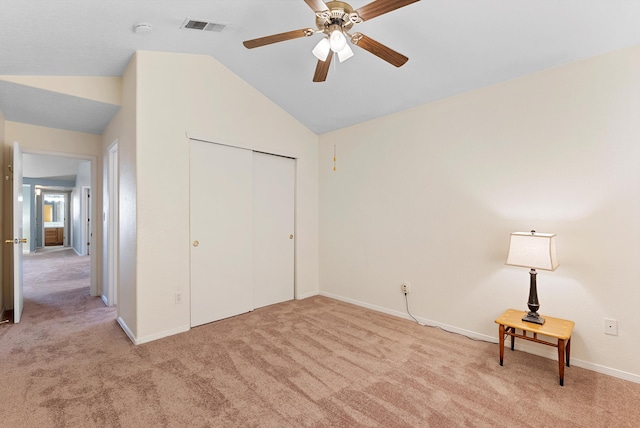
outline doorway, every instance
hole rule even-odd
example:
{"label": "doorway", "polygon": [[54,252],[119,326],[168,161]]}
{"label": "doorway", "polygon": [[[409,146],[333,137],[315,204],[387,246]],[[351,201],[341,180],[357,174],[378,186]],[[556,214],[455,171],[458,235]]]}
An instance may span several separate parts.
{"label": "doorway", "polygon": [[[36,219],[41,218],[41,229],[35,232],[43,237],[42,245],[38,246],[36,242],[36,248],[59,246],[69,246],[69,237],[71,231],[69,225],[69,215],[70,209],[69,202],[68,191],[53,191],[46,189],[43,192],[41,188],[42,203],[38,205],[37,196],[35,205],[41,207],[41,212],[36,215]],[[28,209],[25,203],[24,210]],[[30,215],[26,215],[23,217],[30,217]]]}
{"label": "doorway", "polygon": [[[96,273],[97,257],[87,255],[87,243],[91,246],[94,234],[93,225],[86,226],[85,221],[96,208],[94,198],[85,201],[83,196],[90,195],[97,183],[96,170],[97,161],[96,156],[67,154],[39,151],[25,151],[23,155],[23,177],[25,198],[29,198],[29,213],[24,213],[25,224],[29,229],[32,240],[28,247],[31,253],[38,253],[51,248],[68,249],[77,256],[85,257],[89,268],[88,293],[93,296],[99,296],[99,287]],[[64,265],[60,264],[60,269],[64,269]]]}

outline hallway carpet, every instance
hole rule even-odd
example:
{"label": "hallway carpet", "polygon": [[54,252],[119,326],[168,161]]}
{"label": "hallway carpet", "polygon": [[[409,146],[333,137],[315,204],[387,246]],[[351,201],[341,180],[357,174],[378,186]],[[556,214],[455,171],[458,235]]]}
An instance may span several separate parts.
{"label": "hallway carpet", "polygon": [[0,421],[6,427],[552,427],[637,427],[640,419],[640,385],[575,367],[566,369],[564,387],[558,386],[556,361],[518,352],[507,351],[504,368],[498,365],[498,345],[480,342],[323,297],[283,303],[193,329],[189,332],[134,347],[116,323],[116,309],[104,307],[100,299],[88,295],[88,259],[64,251],[41,256],[40,272],[30,269],[31,258],[25,259],[25,307],[22,323],[0,325]]}

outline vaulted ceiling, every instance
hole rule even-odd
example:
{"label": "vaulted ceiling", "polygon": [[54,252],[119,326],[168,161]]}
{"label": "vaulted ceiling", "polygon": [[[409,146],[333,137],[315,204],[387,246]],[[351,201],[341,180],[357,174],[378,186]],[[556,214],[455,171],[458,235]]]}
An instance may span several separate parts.
{"label": "vaulted ceiling", "polygon": [[[7,120],[100,134],[117,110],[116,106],[35,88],[2,79],[6,75],[81,76],[120,76],[135,50],[179,52],[211,55],[314,132],[320,134],[464,92],[640,43],[640,0],[422,0],[357,25],[357,30],[407,56],[410,60],[399,69],[358,47],[352,47],[356,56],[344,62],[333,61],[325,83],[313,83],[312,79],[317,61],[310,52],[321,36],[304,37],[249,50],[242,45],[243,40],[304,28],[315,28],[315,13],[303,0],[58,0],[0,0],[0,109]],[[213,22],[224,25],[223,31],[200,31],[181,28],[186,18]],[[132,30],[139,23],[149,23],[153,30],[144,36]],[[354,10],[366,5],[370,0],[350,0]]]}

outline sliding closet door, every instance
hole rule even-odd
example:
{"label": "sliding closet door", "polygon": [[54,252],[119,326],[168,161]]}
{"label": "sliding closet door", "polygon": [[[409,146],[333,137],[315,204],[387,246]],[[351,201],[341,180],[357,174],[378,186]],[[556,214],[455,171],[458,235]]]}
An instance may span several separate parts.
{"label": "sliding closet door", "polygon": [[295,183],[295,159],[254,152],[253,157],[253,224],[254,244],[253,248],[254,260],[254,308],[257,308],[294,299],[294,211]]}
{"label": "sliding closet door", "polygon": [[253,228],[252,151],[192,140],[190,148],[190,209],[191,261],[191,327],[232,316],[252,310],[253,278]]}

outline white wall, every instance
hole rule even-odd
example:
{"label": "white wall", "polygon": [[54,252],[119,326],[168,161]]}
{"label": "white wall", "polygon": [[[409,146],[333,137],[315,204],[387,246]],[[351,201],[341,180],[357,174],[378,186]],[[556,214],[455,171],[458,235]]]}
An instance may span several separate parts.
{"label": "white wall", "polygon": [[[212,58],[208,56],[147,52],[137,52],[137,139],[136,144],[137,244],[137,342],[143,342],[186,330],[190,325],[189,302],[189,262],[190,246],[189,223],[189,140],[186,133],[206,137],[210,140],[268,152],[272,151],[297,157],[296,194],[297,237],[296,244],[296,284],[298,297],[318,293],[317,176],[318,137]],[[183,292],[184,302],[176,305],[173,298],[176,292]],[[120,145],[121,171],[127,157]]]}
{"label": "white wall", "polygon": [[[510,231],[556,232],[560,267],[554,272],[539,271],[537,284],[542,314],[575,320],[572,354],[575,364],[640,380],[640,321],[638,280],[640,271],[640,46],[528,76],[320,136],[320,284],[323,293],[398,314],[405,314],[405,302],[398,285],[405,280],[411,281],[410,303],[414,315],[489,338],[497,339],[495,320],[506,308],[526,309],[529,279],[526,269],[505,266]],[[605,317],[619,320],[619,337],[604,335],[602,322]],[[553,349],[531,345],[533,350],[554,357]],[[333,146],[337,147],[337,172],[332,171]]]}

